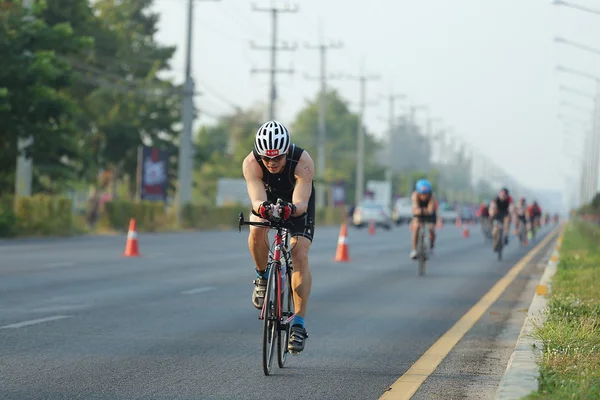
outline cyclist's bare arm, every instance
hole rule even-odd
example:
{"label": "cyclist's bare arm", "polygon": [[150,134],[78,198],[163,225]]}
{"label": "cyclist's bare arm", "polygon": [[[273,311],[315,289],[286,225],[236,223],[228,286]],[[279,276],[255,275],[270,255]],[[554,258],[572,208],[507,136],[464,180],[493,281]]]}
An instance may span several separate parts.
{"label": "cyclist's bare arm", "polygon": [[305,150],[302,154],[295,170],[296,183],[292,197],[292,202],[296,207],[296,211],[294,215],[295,216],[301,215],[307,211],[309,202],[312,192],[312,188],[314,173],[314,163],[309,154]]}
{"label": "cyclist's bare arm", "polygon": [[490,206],[488,212],[491,218],[492,217],[495,215],[496,209],[496,202],[494,201],[493,200],[490,204]]}
{"label": "cyclist's bare arm", "polygon": [[421,215],[423,211],[422,210],[420,206],[419,207],[418,198],[416,192],[413,192],[412,196],[411,194],[412,207],[412,211],[413,215]]}
{"label": "cyclist's bare arm", "polygon": [[264,184],[262,180],[262,170],[252,153],[244,159],[242,166],[243,174],[246,181],[248,193],[251,201],[253,210],[258,213],[260,205],[267,200],[267,195]]}
{"label": "cyclist's bare arm", "polygon": [[432,197],[430,200],[426,211],[428,215],[432,215],[437,209],[438,208],[437,199],[433,194]]}

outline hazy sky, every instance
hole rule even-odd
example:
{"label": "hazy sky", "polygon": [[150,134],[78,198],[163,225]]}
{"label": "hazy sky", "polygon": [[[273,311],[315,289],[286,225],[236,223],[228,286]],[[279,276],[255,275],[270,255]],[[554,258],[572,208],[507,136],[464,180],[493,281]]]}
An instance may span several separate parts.
{"label": "hazy sky", "polygon": [[[319,51],[304,49],[304,43],[318,44],[320,20],[325,39],[343,42],[344,48],[328,52],[328,72],[359,75],[360,61],[364,56],[366,72],[380,75],[381,80],[368,83],[367,94],[369,101],[388,94],[392,85],[396,92],[407,94],[411,102],[428,105],[432,116],[443,120],[434,127],[451,127],[455,134],[489,157],[524,185],[534,188],[564,189],[567,173],[575,181],[581,166],[565,154],[578,155],[583,148],[580,129],[575,121],[568,129],[557,117],[558,113],[569,115],[576,121],[589,121],[589,115],[576,108],[558,105],[562,100],[592,110],[593,100],[558,90],[563,85],[593,93],[595,82],[555,71],[558,64],[600,75],[600,56],[568,45],[553,43],[554,36],[558,36],[600,49],[600,16],[562,6],[553,6],[550,0],[412,0],[381,1],[302,0],[297,13],[279,13],[279,39],[299,44],[296,52],[279,52],[278,67],[296,69],[293,76],[282,74],[277,77],[280,100],[277,118],[289,126],[307,98],[313,98],[319,89],[318,82],[305,79],[305,72],[315,77],[319,72]],[[269,68],[270,52],[252,49],[249,42],[269,46],[271,35],[271,13],[252,11],[252,2],[244,0],[195,1],[193,44],[193,73],[200,90],[207,92],[195,104],[214,116],[232,111],[228,103],[246,107],[258,101],[267,101],[269,74],[250,75],[250,68]],[[155,0],[155,11],[161,14],[158,42],[179,46],[173,64],[176,80],[183,80],[187,0]],[[367,108],[365,120],[369,130],[378,135],[385,133],[388,105],[386,100]],[[359,82],[347,79],[328,82],[350,101],[359,101]],[[578,4],[600,9],[599,0],[572,0]],[[256,0],[258,7],[270,7],[271,0]],[[417,121],[424,123],[427,114],[420,112]],[[199,122],[214,122],[204,115]],[[403,112],[399,101],[397,113]]]}

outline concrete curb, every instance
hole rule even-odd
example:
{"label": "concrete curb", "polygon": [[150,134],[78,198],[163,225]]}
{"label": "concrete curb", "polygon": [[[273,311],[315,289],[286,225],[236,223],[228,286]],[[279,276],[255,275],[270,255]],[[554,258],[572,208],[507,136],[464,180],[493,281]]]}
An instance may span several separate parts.
{"label": "concrete curb", "polygon": [[498,386],[495,397],[496,400],[516,400],[538,391],[539,368],[537,363],[542,354],[541,350],[543,345],[542,341],[535,338],[531,335],[536,327],[544,323],[546,318],[546,308],[548,300],[547,296],[550,292],[551,280],[557,270],[559,259],[559,251],[564,231],[564,227],[558,238],[550,259],[538,284],[516,344],[515,349],[511,355],[505,372]]}

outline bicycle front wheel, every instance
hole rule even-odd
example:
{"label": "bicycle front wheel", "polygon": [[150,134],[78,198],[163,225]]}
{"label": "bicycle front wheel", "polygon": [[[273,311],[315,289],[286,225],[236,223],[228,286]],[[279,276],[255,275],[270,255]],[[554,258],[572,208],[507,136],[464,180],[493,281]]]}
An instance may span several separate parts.
{"label": "bicycle front wheel", "polygon": [[424,234],[425,230],[423,227],[419,227],[418,234],[418,249],[419,253],[418,258],[418,275],[422,277],[425,273],[425,265],[426,261],[425,248],[425,241]]}
{"label": "bicycle front wheel", "polygon": [[274,262],[270,268],[266,292],[264,302],[265,302],[263,324],[262,355],[263,371],[266,376],[270,375],[273,361],[273,356],[275,351],[276,335],[279,328],[279,321],[277,313],[278,307],[277,291],[279,272],[276,264]]}
{"label": "bicycle front wheel", "polygon": [[[293,316],[294,312],[293,292],[291,284],[291,275],[292,271],[288,268],[286,268],[287,273],[283,279],[283,289],[281,292],[281,304],[282,316],[283,322]],[[288,344],[290,336],[292,323],[291,320],[288,324],[280,323],[278,331],[278,364],[280,368],[284,368],[288,353]]]}

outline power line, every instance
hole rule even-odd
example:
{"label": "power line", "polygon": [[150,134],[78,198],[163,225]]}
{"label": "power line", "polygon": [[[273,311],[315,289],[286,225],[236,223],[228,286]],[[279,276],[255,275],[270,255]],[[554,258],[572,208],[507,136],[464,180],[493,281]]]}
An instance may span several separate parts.
{"label": "power line", "polygon": [[270,12],[272,20],[272,37],[271,46],[257,46],[251,43],[252,49],[263,50],[271,50],[271,67],[268,69],[252,69],[250,73],[262,73],[266,72],[270,74],[270,92],[269,96],[270,100],[269,111],[269,120],[275,119],[275,104],[277,96],[275,78],[276,73],[285,73],[294,74],[294,69],[277,69],[276,64],[276,56],[279,51],[292,51],[296,49],[296,45],[290,45],[286,42],[283,42],[281,46],[277,46],[277,21],[278,13],[290,12],[290,13],[299,11],[297,6],[281,8],[274,7],[260,8],[253,5],[253,11],[257,11]]}

